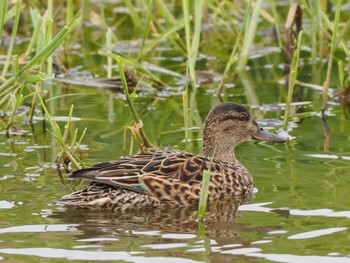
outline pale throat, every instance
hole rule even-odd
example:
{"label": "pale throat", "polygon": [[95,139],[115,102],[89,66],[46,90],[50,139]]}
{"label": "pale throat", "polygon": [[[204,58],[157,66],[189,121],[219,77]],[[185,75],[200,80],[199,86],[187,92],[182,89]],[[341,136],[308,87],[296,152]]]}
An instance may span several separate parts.
{"label": "pale throat", "polygon": [[233,163],[237,161],[234,152],[235,145],[223,143],[222,141],[220,142],[209,143],[205,145],[204,153],[208,158],[213,157],[216,159],[230,163]]}

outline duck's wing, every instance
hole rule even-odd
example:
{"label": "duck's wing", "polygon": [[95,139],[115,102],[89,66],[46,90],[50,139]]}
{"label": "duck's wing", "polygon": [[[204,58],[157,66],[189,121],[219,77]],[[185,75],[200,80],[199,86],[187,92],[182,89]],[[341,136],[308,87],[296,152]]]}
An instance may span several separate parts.
{"label": "duck's wing", "polygon": [[[183,152],[175,152],[162,159],[155,158],[142,169],[142,175],[140,175],[139,180],[151,195],[156,198],[162,203],[178,205],[186,205],[198,203],[200,197],[201,187],[201,182],[203,178],[203,171],[208,169],[210,165],[210,159],[204,156]],[[223,179],[222,177],[220,163],[216,161],[211,165],[210,170],[212,177],[209,183],[209,199],[222,198],[221,195],[224,192],[222,187]]]}
{"label": "duck's wing", "polygon": [[96,182],[113,186],[118,186],[122,188],[131,190],[142,193],[146,193],[142,187],[139,187],[139,182],[138,177],[142,174],[141,169],[146,165],[152,160],[153,154],[138,154],[127,157],[123,157],[117,160],[105,162],[98,163],[90,167],[75,171],[68,175],[69,177],[74,179],[78,178],[90,180]]}
{"label": "duck's wing", "polygon": [[209,165],[210,161],[207,157],[186,152],[179,151],[175,151],[162,156],[154,156],[150,162],[142,168],[142,174],[152,174],[159,175],[166,178],[178,179],[181,182],[185,183],[193,180],[198,181],[202,181],[203,170],[206,170]]}
{"label": "duck's wing", "polygon": [[179,151],[167,148],[153,153],[138,154],[127,157],[124,157],[114,161],[99,163],[89,168],[78,170],[70,174],[70,178],[82,178],[101,183],[135,191],[144,193],[148,193],[140,184],[144,184],[144,180],[141,180],[141,178],[157,178],[163,181],[171,181],[175,180],[179,182],[179,184],[185,184],[191,181],[201,182],[202,180],[203,170],[207,169],[210,161],[207,157]]}

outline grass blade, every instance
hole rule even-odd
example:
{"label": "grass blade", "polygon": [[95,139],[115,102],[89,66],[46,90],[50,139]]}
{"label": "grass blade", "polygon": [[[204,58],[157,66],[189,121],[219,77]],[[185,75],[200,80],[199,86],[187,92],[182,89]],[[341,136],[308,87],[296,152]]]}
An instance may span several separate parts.
{"label": "grass blade", "polygon": [[247,63],[249,57],[249,53],[251,48],[251,46],[254,40],[255,35],[259,17],[260,12],[263,0],[257,0],[254,7],[253,8],[253,12],[251,18],[249,22],[247,31],[245,33],[244,41],[244,45],[241,54],[241,56],[238,62],[238,70],[241,70],[240,71],[244,69]]}
{"label": "grass blade", "polygon": [[[136,124],[142,124],[142,122],[138,115],[136,110],[133,105],[131,99],[131,95],[129,94],[128,87],[123,68],[123,62],[121,57],[120,56],[116,56],[116,58],[118,65],[119,70],[125,95],[130,109],[132,113],[134,120]],[[143,146],[147,148],[155,148],[155,146],[150,142],[145,133],[142,126],[140,126],[138,130],[138,133],[143,143]]]}
{"label": "grass blade", "polygon": [[283,126],[282,126],[285,131],[287,129],[289,114],[290,116],[290,110],[292,99],[293,92],[296,79],[296,78],[298,74],[298,69],[300,53],[301,48],[302,36],[302,32],[301,30],[298,37],[297,48],[293,55],[292,62],[289,75],[288,86],[288,94],[286,102],[286,106],[284,118]]}
{"label": "grass blade", "polygon": [[144,48],[147,37],[149,36],[150,28],[152,21],[153,15],[152,17],[153,9],[153,0],[148,0],[147,8],[147,12],[145,26],[142,38],[141,47],[138,59],[140,60],[141,57],[144,53]]}
{"label": "grass blade", "polygon": [[[106,34],[106,49],[108,50],[112,50],[112,32],[110,28],[108,26]],[[107,78],[112,78],[112,58],[108,56],[107,57]]]}
{"label": "grass blade", "polygon": [[[0,1],[0,36],[2,36],[3,26],[5,22],[5,17],[7,6],[7,2],[9,1]],[[0,38],[0,45],[2,44]]]}
{"label": "grass blade", "polygon": [[[197,217],[199,221],[203,219],[204,217],[207,205],[208,196],[209,192],[209,186],[210,182],[211,174],[210,170],[205,170],[203,172],[203,176],[201,190],[199,204],[198,213]],[[210,169],[212,165],[215,153],[215,149],[212,157],[211,158],[209,165]]]}
{"label": "grass blade", "polygon": [[332,67],[333,60],[334,54],[336,47],[336,38],[338,33],[340,16],[341,3],[342,1],[341,0],[337,0],[335,16],[334,27],[332,34],[331,48],[329,56],[327,71],[326,79],[323,84],[323,91],[322,95],[323,99],[321,109],[322,114],[323,118],[326,108],[328,100],[328,90],[330,83]]}
{"label": "grass blade", "polygon": [[[16,36],[17,34],[20,16],[20,13],[22,1],[20,0],[18,0],[16,3],[16,10],[13,27],[12,31],[11,38],[8,50],[5,64],[3,68],[2,75],[2,76],[4,79],[7,73],[8,69],[8,68],[10,64],[10,60],[11,58],[14,45]],[[4,18],[1,19],[4,20]]]}
{"label": "grass blade", "polygon": [[243,34],[244,30],[247,26],[248,18],[250,17],[251,11],[251,5],[248,5],[248,9],[246,10],[244,18],[242,24],[241,28],[236,38],[236,40],[229,59],[227,63],[221,80],[218,87],[216,94],[219,98],[220,97],[223,89],[225,79],[230,69],[234,63],[238,61],[237,50],[238,46],[241,41]]}
{"label": "grass blade", "polygon": [[12,91],[13,91],[13,88],[11,88],[15,82],[17,78],[32,67],[52,54],[58,47],[72,32],[78,25],[80,22],[80,17],[76,17],[70,24],[61,29],[61,31],[51,40],[47,46],[46,46],[37,54],[24,66],[19,70],[16,76],[13,76],[3,83],[0,87],[0,92],[1,96],[3,96]]}

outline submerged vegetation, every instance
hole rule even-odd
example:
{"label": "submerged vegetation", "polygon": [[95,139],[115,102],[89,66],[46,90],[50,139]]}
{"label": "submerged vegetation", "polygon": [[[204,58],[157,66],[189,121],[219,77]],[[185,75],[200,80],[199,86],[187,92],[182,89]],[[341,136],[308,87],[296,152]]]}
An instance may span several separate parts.
{"label": "submerged vegetation", "polygon": [[[23,120],[32,123],[35,116],[42,117],[50,124],[48,130],[56,140],[59,149],[57,161],[70,170],[69,163],[76,168],[85,166],[77,154],[83,140],[86,130],[79,135],[79,131],[70,125],[74,115],[73,106],[67,116],[67,124],[63,127],[55,119],[55,110],[50,108],[50,101],[84,95],[77,93],[62,94],[55,92],[55,81],[65,82],[74,81],[80,85],[89,85],[99,88],[111,87],[124,94],[136,123],[130,123],[132,135],[146,148],[155,147],[144,132],[142,119],[133,105],[145,94],[154,94],[156,104],[157,94],[171,90],[182,94],[182,105],[176,106],[183,110],[185,149],[191,150],[190,142],[194,140],[193,127],[202,125],[197,109],[196,90],[203,84],[210,83],[210,93],[216,94],[218,102],[231,100],[226,91],[241,79],[246,80],[250,68],[254,66],[253,57],[278,51],[284,63],[282,67],[286,75],[278,100],[270,103],[280,104],[284,112],[283,130],[289,131],[292,118],[313,116],[315,112],[296,112],[298,99],[294,91],[295,86],[305,87],[303,96],[308,97],[307,89],[314,88],[323,94],[314,98],[324,119],[328,116],[327,109],[329,98],[336,99],[329,87],[339,90],[339,102],[349,108],[349,62],[350,58],[349,39],[350,12],[343,11],[349,9],[350,1],[333,0],[309,1],[243,1],[217,1],[189,0],[177,1],[155,0],[129,1],[104,1],[94,4],[89,1],[74,2],[70,0],[60,3],[16,0],[18,1],[0,1],[1,62],[0,111],[1,118],[0,129],[6,131],[9,136]],[[312,83],[306,83],[298,78],[306,61],[311,64]],[[245,90],[246,104],[257,105],[259,100],[255,91],[248,84]],[[162,57],[168,57],[168,63],[162,62]],[[131,153],[135,145],[130,143]],[[267,44],[256,45],[266,40]]]}

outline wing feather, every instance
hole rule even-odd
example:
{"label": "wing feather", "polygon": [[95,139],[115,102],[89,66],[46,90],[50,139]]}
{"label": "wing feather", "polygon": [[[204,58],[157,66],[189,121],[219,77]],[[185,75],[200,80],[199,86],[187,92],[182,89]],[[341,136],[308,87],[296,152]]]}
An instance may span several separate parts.
{"label": "wing feather", "polygon": [[202,180],[203,171],[209,167],[210,160],[206,157],[183,152],[168,148],[154,152],[154,153],[136,154],[129,157],[123,157],[118,160],[108,162],[104,162],[96,164],[91,167],[76,171],[70,174],[70,178],[81,178],[90,180],[96,182],[144,193],[148,193],[147,190],[137,188],[140,184],[144,184],[140,178],[144,174],[150,175],[150,178],[162,178],[162,181],[169,180],[169,184],[173,179],[177,179],[181,183],[187,183],[191,181],[201,182]]}

